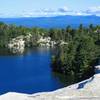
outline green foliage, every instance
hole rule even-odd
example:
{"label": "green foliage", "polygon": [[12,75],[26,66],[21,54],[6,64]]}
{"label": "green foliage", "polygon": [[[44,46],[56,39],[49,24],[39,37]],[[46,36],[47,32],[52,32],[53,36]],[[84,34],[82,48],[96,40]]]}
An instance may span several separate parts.
{"label": "green foliage", "polygon": [[[35,46],[37,41],[41,36],[44,37],[51,37],[51,40],[53,40],[57,42],[58,44],[56,48],[57,49],[56,52],[52,58],[52,69],[55,71],[62,73],[66,75],[68,75],[74,79],[76,78],[76,77],[80,79],[80,78],[85,77],[90,75],[91,71],[93,71],[93,67],[92,67],[95,61],[95,60],[100,59],[100,26],[93,26],[92,23],[89,27],[85,28],[81,23],[78,29],[74,29],[70,27],[72,26],[67,26],[66,29],[46,29],[34,27],[35,28],[29,28],[21,26],[12,25],[8,25],[1,22],[0,23],[0,47],[5,47],[6,45],[11,39],[21,35],[27,36],[25,35],[30,34],[32,35],[32,37],[29,42],[32,47],[33,45]],[[61,40],[68,43],[68,44],[63,46],[59,45],[59,44]],[[35,43],[33,44],[30,43]]]}
{"label": "green foliage", "polygon": [[35,28],[28,28],[23,26],[9,25],[5,24],[1,22],[0,23],[0,47],[5,47],[8,42],[13,38],[17,38],[15,37],[23,35],[24,36],[25,36],[29,34],[33,35],[32,36],[32,39],[30,41],[34,43],[35,45],[37,40],[40,36],[41,36],[45,37],[48,36],[48,30],[47,29],[39,28],[33,27]]}
{"label": "green foliage", "polygon": [[66,38],[66,40],[68,43],[68,45],[63,47],[57,47],[57,52],[54,56],[55,60],[52,61],[52,69],[55,71],[57,71],[74,78],[75,80],[75,78],[80,79],[88,78],[92,74],[94,73],[94,69],[93,68],[94,64],[93,62],[98,59],[100,59],[100,28],[99,26],[95,26],[95,27],[91,24],[88,28],[84,28],[82,24],[81,24],[78,29],[72,29],[69,27],[67,27],[66,32],[67,35],[66,36],[64,39]]}

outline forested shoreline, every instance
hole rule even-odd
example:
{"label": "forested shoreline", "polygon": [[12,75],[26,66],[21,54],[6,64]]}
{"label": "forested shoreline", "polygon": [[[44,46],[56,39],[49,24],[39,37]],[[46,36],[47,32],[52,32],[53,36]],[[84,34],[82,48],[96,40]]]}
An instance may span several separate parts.
{"label": "forested shoreline", "polygon": [[[52,66],[51,66],[54,72],[58,72],[64,74],[64,75],[68,75],[74,80],[78,79],[78,80],[87,78],[92,75],[93,75],[94,70],[93,66],[99,62],[100,62],[100,26],[93,26],[91,23],[88,27],[84,27],[81,23],[79,27],[80,28],[74,29],[70,26],[68,26],[64,29],[58,29],[54,28],[50,29],[39,28],[37,27],[29,28],[21,26],[12,25],[8,25],[2,22],[0,22],[0,48],[4,48],[8,47],[6,45],[14,38],[21,36],[26,36],[22,39],[28,42],[25,42],[25,47],[29,47],[38,46],[37,43],[37,42],[41,37],[46,38],[50,37],[50,41],[54,41],[56,45],[55,44],[56,51],[52,56]],[[28,40],[26,37],[30,35],[31,36]],[[61,45],[62,44],[64,45]]]}
{"label": "forested shoreline", "polygon": [[57,47],[56,52],[52,58],[52,67],[53,71],[62,73],[64,75],[70,76],[71,80],[78,82],[77,81],[85,80],[84,79],[88,78],[94,74],[94,66],[100,64],[100,26],[95,26],[95,27],[91,24],[89,27],[85,28],[84,28],[82,24],[81,24],[78,29],[72,29],[71,27],[67,27],[67,29],[63,31],[63,33],[68,36],[65,36],[66,42],[67,40],[68,45],[64,46],[61,46]]}

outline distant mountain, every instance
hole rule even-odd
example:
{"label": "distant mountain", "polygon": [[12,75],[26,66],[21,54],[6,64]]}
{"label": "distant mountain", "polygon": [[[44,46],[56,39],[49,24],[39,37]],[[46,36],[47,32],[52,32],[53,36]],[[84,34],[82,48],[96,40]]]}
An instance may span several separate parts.
{"label": "distant mountain", "polygon": [[63,16],[49,17],[38,17],[34,18],[36,17],[32,17],[26,18],[28,17],[24,18],[0,18],[0,21],[4,22],[8,24],[12,24],[21,25],[29,27],[38,27],[49,28],[53,28],[51,27],[56,28],[64,28],[68,25],[70,25],[75,28],[79,26],[80,23],[81,25],[81,22],[84,26],[88,26],[89,24],[100,25],[100,17],[94,16],[75,16],[65,15],[67,16]]}

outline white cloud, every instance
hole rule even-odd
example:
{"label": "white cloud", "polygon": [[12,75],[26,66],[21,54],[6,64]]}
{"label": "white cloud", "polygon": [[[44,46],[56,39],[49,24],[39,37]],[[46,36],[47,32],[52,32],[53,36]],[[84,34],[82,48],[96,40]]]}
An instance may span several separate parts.
{"label": "white cloud", "polygon": [[55,12],[55,10],[53,9],[43,9],[41,10],[37,10],[40,12],[51,13]]}
{"label": "white cloud", "polygon": [[89,8],[85,11],[84,12],[88,14],[100,16],[100,6],[96,6],[98,7],[91,7]]}
{"label": "white cloud", "polygon": [[100,6],[96,6],[98,7],[91,7],[87,10],[90,12],[100,12]]}
{"label": "white cloud", "polygon": [[21,16],[26,17],[44,17],[55,16],[62,15],[66,15],[72,11],[69,11],[68,7],[61,7],[63,8],[51,9],[53,8],[47,9],[49,8],[45,9],[41,9],[32,11],[31,12],[25,11],[21,14]]}
{"label": "white cloud", "polygon": [[12,15],[12,13],[5,13],[7,14],[0,13],[0,17],[49,17],[63,15],[72,15],[76,16],[74,15],[79,16],[84,16],[93,15],[100,16],[100,6],[96,7],[91,7],[84,11],[73,11],[69,9],[69,8],[65,6],[65,7],[54,9],[42,9],[30,11],[23,11],[19,13],[15,13],[15,11]]}
{"label": "white cloud", "polygon": [[67,14],[72,12],[70,11],[69,11],[67,7],[61,7],[63,8],[53,9],[45,9],[35,10],[30,12],[24,11],[22,14],[22,16],[27,17],[48,17],[51,16],[49,17],[54,16],[63,15],[67,15]]}
{"label": "white cloud", "polygon": [[68,7],[64,6],[66,7],[58,8],[58,11],[64,13],[64,12],[68,12],[69,11]]}
{"label": "white cloud", "polygon": [[82,11],[75,11],[74,10],[73,15],[80,16],[87,16],[92,15],[87,13],[86,13]]}

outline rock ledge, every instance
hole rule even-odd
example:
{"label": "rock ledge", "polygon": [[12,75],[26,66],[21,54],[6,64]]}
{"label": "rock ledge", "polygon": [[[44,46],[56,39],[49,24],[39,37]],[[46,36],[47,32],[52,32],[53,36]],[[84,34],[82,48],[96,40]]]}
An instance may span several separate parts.
{"label": "rock ledge", "polygon": [[[38,93],[30,95],[26,94],[16,93],[11,92],[13,93],[8,93],[0,96],[0,100],[92,100],[90,99],[95,100],[100,100],[100,83],[99,85],[100,81],[100,73],[94,73],[96,74],[92,77],[88,79],[83,81],[69,86],[61,89],[55,90],[57,91],[48,92]],[[96,68],[96,72],[100,71],[100,65],[99,65],[94,68]]]}

